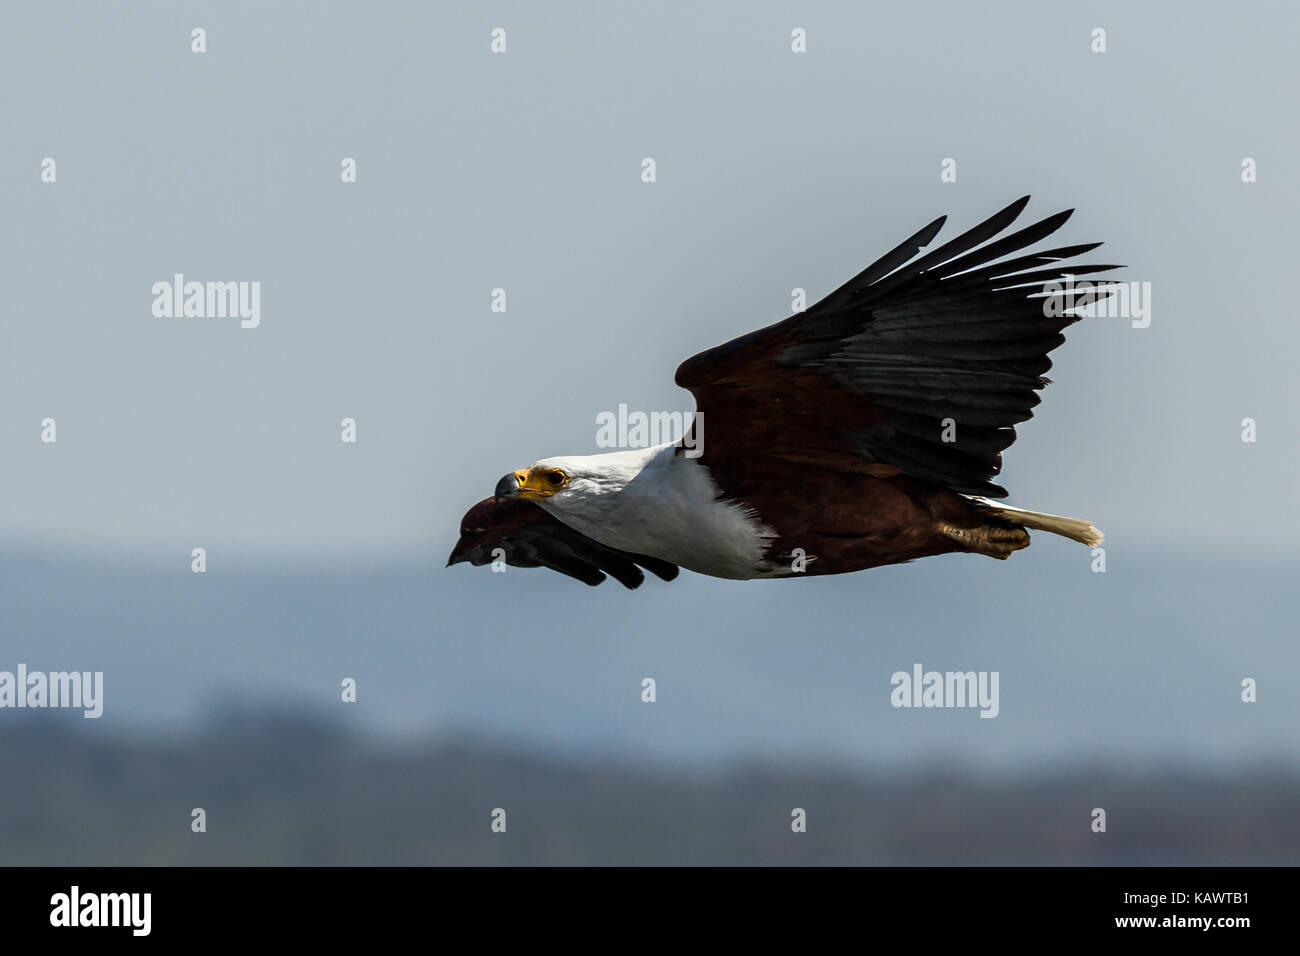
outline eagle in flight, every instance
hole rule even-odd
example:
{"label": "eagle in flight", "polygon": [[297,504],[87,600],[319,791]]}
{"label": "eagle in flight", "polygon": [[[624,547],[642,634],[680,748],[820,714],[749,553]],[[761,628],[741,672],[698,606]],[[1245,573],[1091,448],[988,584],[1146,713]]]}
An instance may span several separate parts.
{"label": "eagle in flight", "polygon": [[[1014,425],[1030,418],[1064,328],[1081,317],[1049,284],[1121,266],[1061,266],[1062,261],[1095,249],[1101,242],[1024,252],[1062,226],[1072,209],[1002,236],[1029,202],[1027,196],[923,256],[947,217],[934,220],[808,310],[686,359],[674,380],[693,393],[698,407],[694,426],[676,442],[604,455],[546,458],[502,477],[493,494],[467,511],[448,564],[543,566],[595,586],[611,575],[630,589],[643,583],[643,568],[668,581],[682,568],[721,578],[748,579],[846,573],[953,551],[1004,559],[1030,544],[1028,529],[1045,530],[1095,547],[1103,536],[1089,521],[1024,510],[996,502],[1008,493],[991,480],[1001,471],[1001,452],[1015,440]],[[1110,295],[1102,283],[1090,301]]]}

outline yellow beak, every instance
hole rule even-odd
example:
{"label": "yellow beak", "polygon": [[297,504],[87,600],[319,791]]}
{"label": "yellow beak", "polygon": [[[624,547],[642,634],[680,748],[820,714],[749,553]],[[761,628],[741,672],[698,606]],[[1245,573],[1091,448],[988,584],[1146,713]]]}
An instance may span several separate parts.
{"label": "yellow beak", "polygon": [[544,474],[536,473],[531,469],[520,469],[501,479],[496,488],[495,497],[499,499],[519,497],[528,500],[538,500],[552,496],[558,488],[549,483]]}

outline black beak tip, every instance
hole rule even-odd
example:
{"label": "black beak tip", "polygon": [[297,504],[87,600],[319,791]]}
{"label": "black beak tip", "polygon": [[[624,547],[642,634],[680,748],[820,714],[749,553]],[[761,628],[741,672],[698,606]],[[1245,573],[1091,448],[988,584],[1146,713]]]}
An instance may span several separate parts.
{"label": "black beak tip", "polygon": [[512,473],[504,476],[497,484],[494,490],[493,500],[497,503],[503,500],[517,496],[520,487],[519,482],[515,475]]}

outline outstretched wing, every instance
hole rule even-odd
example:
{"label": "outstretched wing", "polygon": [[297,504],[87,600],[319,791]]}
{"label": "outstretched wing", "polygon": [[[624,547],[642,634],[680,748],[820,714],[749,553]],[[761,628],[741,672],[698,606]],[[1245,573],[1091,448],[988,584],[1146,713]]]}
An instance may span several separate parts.
{"label": "outstretched wing", "polygon": [[557,520],[535,503],[517,498],[498,500],[489,497],[472,507],[462,519],[461,536],[448,561],[448,566],[465,561],[477,566],[491,563],[498,556],[493,553],[499,548],[507,564],[518,567],[547,567],[593,586],[602,583],[608,574],[630,589],[638,588],[644,579],[643,567],[668,582],[678,576],[678,567],[665,561],[604,546]]}
{"label": "outstretched wing", "polygon": [[701,460],[713,469],[753,468],[755,455],[769,455],[805,464],[885,476],[902,473],[964,493],[1004,498],[1006,491],[990,481],[1001,469],[1001,452],[1015,440],[1014,424],[1030,418],[1051,363],[1046,355],[1064,341],[1063,328],[1079,318],[1055,295],[1056,315],[1045,309],[1044,284],[1121,267],[1116,265],[1060,266],[1061,261],[1099,247],[1094,243],[1019,254],[1058,229],[1073,211],[1063,212],[995,240],[1020,214],[1030,197],[1024,197],[984,222],[924,256],[914,257],[936,237],[947,217],[936,219],[807,311],[689,358],[677,369],[676,383],[693,391],[704,423]]}

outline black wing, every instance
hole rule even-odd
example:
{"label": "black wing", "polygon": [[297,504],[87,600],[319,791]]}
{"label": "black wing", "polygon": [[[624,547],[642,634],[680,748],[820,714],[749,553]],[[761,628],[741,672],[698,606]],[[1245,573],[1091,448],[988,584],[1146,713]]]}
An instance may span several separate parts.
{"label": "black wing", "polygon": [[502,556],[508,565],[519,567],[546,567],[594,586],[600,584],[609,574],[629,589],[638,588],[644,579],[643,567],[667,582],[678,576],[679,567],[658,559],[607,547],[560,522],[534,503],[518,498],[498,500],[489,497],[472,507],[462,519],[461,536],[448,561],[448,566],[464,561],[480,567]]}
{"label": "black wing", "polygon": [[[1030,418],[1051,363],[1048,354],[1065,340],[1061,330],[1078,319],[1062,297],[1053,295],[1055,311],[1045,308],[1044,285],[1120,267],[1113,265],[1061,266],[1060,261],[1095,249],[1099,242],[1023,254],[1023,250],[1056,231],[1073,211],[1062,212],[995,240],[1019,215],[1029,201],[1026,197],[919,259],[915,255],[935,238],[947,217],[936,219],[807,311],[689,358],[677,369],[676,383],[693,391],[707,428],[701,460],[725,482],[728,469],[752,469],[755,456],[768,455],[805,464],[885,476],[899,472],[964,493],[1003,497],[1007,492],[991,480],[1001,469],[1001,452],[1015,440],[1014,424]],[[1092,300],[1112,294],[1103,288]]]}

